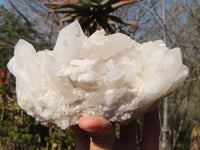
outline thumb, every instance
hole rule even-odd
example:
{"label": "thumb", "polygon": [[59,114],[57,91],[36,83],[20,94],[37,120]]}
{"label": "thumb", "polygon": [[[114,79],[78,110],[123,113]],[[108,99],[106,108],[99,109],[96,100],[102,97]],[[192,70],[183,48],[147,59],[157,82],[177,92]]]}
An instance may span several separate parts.
{"label": "thumb", "polygon": [[112,150],[113,148],[115,136],[114,128],[112,124],[112,123],[107,120],[106,119],[94,116],[86,116],[88,117],[84,117],[79,120],[79,127],[85,131],[88,132],[91,138],[90,141],[90,150]]}

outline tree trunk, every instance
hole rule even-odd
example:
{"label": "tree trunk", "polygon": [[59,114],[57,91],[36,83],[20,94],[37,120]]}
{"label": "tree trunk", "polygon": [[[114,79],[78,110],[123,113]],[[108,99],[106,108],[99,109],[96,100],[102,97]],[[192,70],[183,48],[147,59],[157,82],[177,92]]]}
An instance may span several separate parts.
{"label": "tree trunk", "polygon": [[[168,101],[167,97],[165,98],[164,99],[164,103],[163,118],[163,125],[161,129],[161,134],[162,138],[160,142],[160,148],[158,149],[163,150],[169,150],[171,149],[168,141],[168,129],[169,131],[168,126]],[[166,25],[165,27],[166,23],[166,0],[163,0],[162,12],[163,16],[163,39],[165,43],[167,43],[166,30]]]}

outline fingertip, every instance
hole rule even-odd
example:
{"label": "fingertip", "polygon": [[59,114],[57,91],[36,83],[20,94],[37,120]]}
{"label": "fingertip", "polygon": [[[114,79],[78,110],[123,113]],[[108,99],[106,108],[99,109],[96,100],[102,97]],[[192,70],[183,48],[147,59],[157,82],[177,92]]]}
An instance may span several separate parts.
{"label": "fingertip", "polygon": [[81,118],[80,117],[78,125],[84,128],[88,126],[88,121],[91,120],[91,116],[86,116]]}
{"label": "fingertip", "polygon": [[78,124],[80,128],[88,132],[96,132],[104,130],[107,130],[108,128],[112,128],[112,124],[107,120],[106,119],[95,116],[87,116],[85,117],[81,117],[83,118],[79,119],[79,123]]}
{"label": "fingertip", "polygon": [[[83,117],[79,119],[78,125],[81,129],[86,130],[86,129],[90,129],[91,123],[90,119],[91,120],[90,116],[85,116],[87,117]],[[89,121],[89,122],[88,123],[88,121]]]}
{"label": "fingertip", "polygon": [[79,123],[78,124],[81,129],[89,133],[90,137],[91,137],[90,148],[91,149],[104,149],[109,150],[113,149],[114,141],[114,134],[115,136],[114,128],[111,122],[103,118],[102,118],[95,116],[87,116],[85,117],[81,117],[83,118],[79,119]]}

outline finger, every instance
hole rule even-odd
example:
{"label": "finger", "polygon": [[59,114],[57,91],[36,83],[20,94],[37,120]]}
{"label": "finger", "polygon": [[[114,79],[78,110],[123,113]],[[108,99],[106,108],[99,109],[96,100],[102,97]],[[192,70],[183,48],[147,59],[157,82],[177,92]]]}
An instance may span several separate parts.
{"label": "finger", "polygon": [[87,131],[91,137],[90,148],[90,150],[112,150],[114,144],[114,140],[115,134],[113,125],[108,121],[102,118],[94,116],[87,116],[89,117],[84,117],[79,120],[79,127],[85,131]]}
{"label": "finger", "polygon": [[158,109],[156,108],[157,109],[151,112],[147,112],[144,116],[144,122],[143,137],[142,146],[142,150],[159,150],[159,139],[160,129],[159,120]]}
{"label": "finger", "polygon": [[76,126],[72,126],[71,128],[73,131],[75,146],[75,150],[89,150],[90,144],[90,137],[86,131],[84,131],[81,129],[80,128],[78,125],[74,125]]}
{"label": "finger", "polygon": [[136,140],[137,124],[135,120],[133,121],[127,125],[121,125],[120,128],[120,139],[118,140],[116,140],[115,145],[115,150],[136,150],[137,146],[136,144]]}

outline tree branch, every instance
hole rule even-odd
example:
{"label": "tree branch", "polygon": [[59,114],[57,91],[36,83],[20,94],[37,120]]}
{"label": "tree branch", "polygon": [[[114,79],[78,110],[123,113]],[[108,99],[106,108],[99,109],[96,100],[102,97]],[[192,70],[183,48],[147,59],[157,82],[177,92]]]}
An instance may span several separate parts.
{"label": "tree branch", "polygon": [[6,0],[11,6],[12,7],[21,15],[26,22],[28,26],[29,24],[30,28],[32,26],[30,22],[22,12],[17,9],[15,5],[10,1],[12,0]]}

